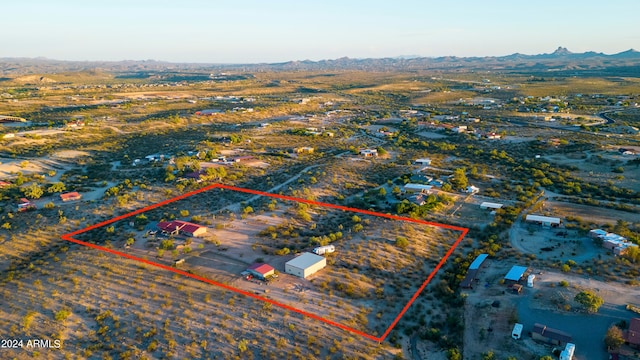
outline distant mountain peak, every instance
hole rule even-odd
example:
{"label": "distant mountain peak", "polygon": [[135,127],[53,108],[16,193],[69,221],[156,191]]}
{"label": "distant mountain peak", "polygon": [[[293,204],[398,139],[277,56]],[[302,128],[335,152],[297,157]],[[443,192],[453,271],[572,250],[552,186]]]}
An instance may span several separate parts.
{"label": "distant mountain peak", "polygon": [[570,51],[565,47],[562,47],[560,46],[551,54],[554,55],[567,55],[574,54]]}

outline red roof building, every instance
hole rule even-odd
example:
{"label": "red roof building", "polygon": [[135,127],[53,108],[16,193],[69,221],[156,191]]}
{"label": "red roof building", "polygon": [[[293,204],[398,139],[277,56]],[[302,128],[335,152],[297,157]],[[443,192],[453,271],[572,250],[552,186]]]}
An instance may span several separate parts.
{"label": "red roof building", "polygon": [[267,264],[263,263],[254,263],[254,264],[247,268],[247,270],[255,276],[264,279],[270,276],[275,274],[275,269],[271,266]]}
{"label": "red roof building", "polygon": [[175,220],[170,222],[160,222],[156,225],[158,229],[164,232],[170,233],[175,235],[180,234],[193,237],[197,237],[201,236],[207,232],[207,227],[196,224],[183,221],[179,220]]}
{"label": "red roof building", "polygon": [[640,318],[631,318],[628,330],[624,334],[625,341],[631,345],[636,347],[640,347]]}
{"label": "red roof building", "polygon": [[82,195],[77,192],[70,192],[68,193],[60,194],[60,197],[63,202],[73,201],[76,200],[80,200],[82,197]]}
{"label": "red roof building", "polygon": [[18,211],[22,211],[31,210],[36,208],[36,205],[29,200],[25,198],[21,198],[18,203],[17,208],[18,206]]}
{"label": "red roof building", "polygon": [[11,186],[12,184],[8,182],[4,181],[0,181],[0,187],[4,187]]}

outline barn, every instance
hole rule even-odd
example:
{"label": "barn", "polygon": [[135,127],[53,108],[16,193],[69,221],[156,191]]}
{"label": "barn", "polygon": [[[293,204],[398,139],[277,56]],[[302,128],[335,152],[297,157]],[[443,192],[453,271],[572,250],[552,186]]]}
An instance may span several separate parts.
{"label": "barn", "polygon": [[288,274],[294,275],[302,278],[306,278],[311,275],[326,267],[326,258],[312,253],[305,252],[291,260],[285,263],[285,272]]}

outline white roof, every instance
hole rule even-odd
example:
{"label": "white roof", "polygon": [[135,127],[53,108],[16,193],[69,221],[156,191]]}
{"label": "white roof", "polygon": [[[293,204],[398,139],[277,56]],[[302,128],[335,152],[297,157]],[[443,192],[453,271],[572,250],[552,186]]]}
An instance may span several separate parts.
{"label": "white roof", "polygon": [[484,202],[479,206],[482,208],[489,208],[498,209],[503,207],[503,204],[488,202]]}
{"label": "white roof", "polygon": [[323,261],[327,260],[322,256],[307,252],[305,252],[300,255],[287,262],[285,265],[287,265],[302,269],[305,269],[317,263]]}
{"label": "white roof", "polygon": [[411,183],[407,183],[409,184],[405,184],[404,187],[405,189],[420,190],[429,190],[434,186],[429,185],[417,184]]}
{"label": "white roof", "polygon": [[431,161],[431,159],[425,158],[420,158],[415,160],[416,163],[430,163]]}
{"label": "white roof", "polygon": [[536,215],[527,215],[526,217],[526,221],[535,221],[539,222],[548,223],[560,224],[560,218],[555,217],[551,217]]}

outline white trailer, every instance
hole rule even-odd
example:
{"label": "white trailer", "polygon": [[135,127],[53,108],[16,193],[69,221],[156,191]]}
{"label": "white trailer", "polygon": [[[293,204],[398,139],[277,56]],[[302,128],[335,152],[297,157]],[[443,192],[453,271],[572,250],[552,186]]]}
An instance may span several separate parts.
{"label": "white trailer", "polygon": [[528,276],[527,281],[527,287],[532,288],[534,287],[534,284],[535,276],[536,275],[532,274]]}
{"label": "white trailer", "polygon": [[333,245],[327,245],[325,246],[317,247],[313,249],[313,253],[317,254],[318,255],[322,255],[326,253],[331,253],[335,252],[335,246]]}
{"label": "white trailer", "polygon": [[571,343],[567,343],[565,348],[560,354],[559,360],[572,360],[575,350],[575,344]]}
{"label": "white trailer", "polygon": [[522,333],[523,329],[523,325],[524,324],[516,323],[512,331],[512,338],[517,340],[521,338]]}

